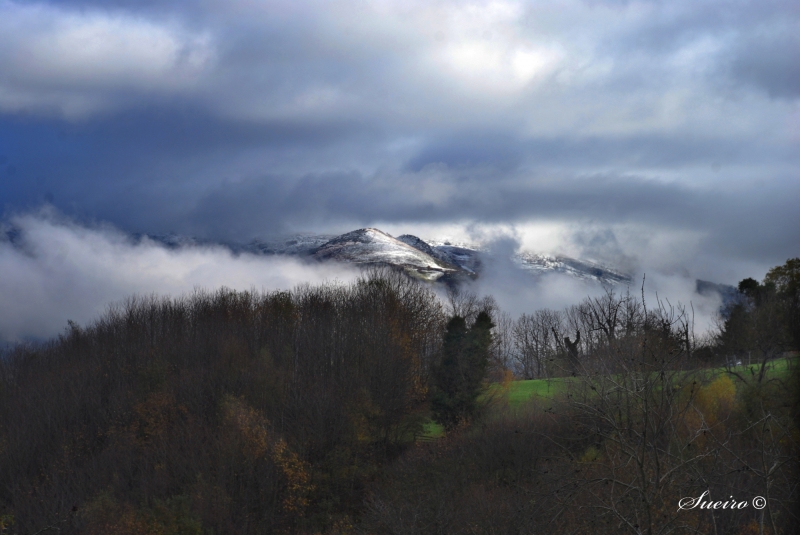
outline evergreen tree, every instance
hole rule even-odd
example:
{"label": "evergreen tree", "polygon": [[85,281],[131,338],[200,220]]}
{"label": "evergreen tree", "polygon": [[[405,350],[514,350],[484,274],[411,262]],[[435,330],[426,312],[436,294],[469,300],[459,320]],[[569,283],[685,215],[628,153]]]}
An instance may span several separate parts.
{"label": "evergreen tree", "polygon": [[482,384],[486,374],[492,337],[491,330],[494,326],[488,312],[480,312],[472,326],[468,329],[464,318],[456,315],[447,323],[441,362],[435,369],[433,374],[435,389],[432,401],[433,418],[447,429],[451,429],[463,421],[468,420],[475,414],[477,407],[477,399],[481,392]]}
{"label": "evergreen tree", "polygon": [[785,265],[773,267],[766,275],[764,281],[765,285],[772,285],[784,302],[787,328],[793,345],[793,350],[800,350],[800,258],[787,259]]}
{"label": "evergreen tree", "polygon": [[756,379],[759,383],[764,380],[767,362],[780,356],[786,351],[800,346],[800,281],[800,259],[789,259],[785,265],[771,268],[762,284],[751,278],[743,279],[738,285],[740,300],[727,310],[724,324],[720,333],[719,346],[728,361],[760,364]]}

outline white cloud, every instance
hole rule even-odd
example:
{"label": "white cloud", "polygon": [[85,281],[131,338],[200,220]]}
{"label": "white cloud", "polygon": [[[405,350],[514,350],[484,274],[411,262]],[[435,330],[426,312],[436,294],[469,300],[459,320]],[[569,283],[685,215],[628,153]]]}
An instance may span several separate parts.
{"label": "white cloud", "polygon": [[0,242],[0,304],[0,341],[11,341],[29,337],[47,338],[62,331],[70,319],[84,325],[99,317],[108,305],[133,294],[181,295],[198,287],[212,290],[223,286],[237,290],[290,289],[301,283],[320,283],[327,280],[349,281],[356,277],[358,272],[345,266],[306,264],[291,258],[262,257],[245,254],[235,256],[227,249],[220,247],[184,247],[173,251],[146,239],[136,245],[124,234],[108,226],[91,228],[79,225],[46,212],[15,217],[11,222],[19,232],[20,243]]}
{"label": "white cloud", "polygon": [[193,89],[213,65],[215,53],[209,33],[193,33],[174,25],[155,22],[134,15],[93,10],[69,10],[44,4],[22,4],[5,0],[0,2],[0,91],[0,111],[54,111],[66,116],[79,116],[117,104],[128,95],[140,93],[170,94]]}

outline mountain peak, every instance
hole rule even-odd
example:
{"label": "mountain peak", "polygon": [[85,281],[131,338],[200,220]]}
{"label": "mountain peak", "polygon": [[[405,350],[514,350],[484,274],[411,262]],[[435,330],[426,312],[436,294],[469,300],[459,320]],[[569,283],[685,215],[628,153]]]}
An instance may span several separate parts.
{"label": "mountain peak", "polygon": [[331,260],[366,265],[364,264],[390,265],[403,268],[410,273],[428,280],[436,280],[448,272],[454,271],[455,268],[423,251],[391,236],[387,233],[375,228],[362,228],[336,237],[331,239],[317,249],[312,256],[319,260]]}
{"label": "mountain peak", "polygon": [[377,228],[368,227],[355,230],[330,239],[325,245],[335,243],[343,243],[352,242],[357,243],[390,242],[399,241],[387,233]]}

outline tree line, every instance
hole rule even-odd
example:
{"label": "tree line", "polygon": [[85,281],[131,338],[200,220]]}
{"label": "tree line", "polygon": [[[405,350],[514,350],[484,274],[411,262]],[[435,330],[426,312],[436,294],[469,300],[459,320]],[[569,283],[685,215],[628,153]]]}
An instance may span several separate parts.
{"label": "tree line", "polygon": [[[632,293],[630,288],[620,291],[608,287],[600,297],[589,297],[562,310],[542,309],[521,315],[515,320],[493,307],[498,327],[494,333],[494,344],[490,364],[496,370],[510,369],[521,379],[536,379],[589,373],[608,360],[608,353],[625,341],[639,339],[643,332],[660,333],[661,341],[681,350],[682,360],[673,365],[689,368],[707,366],[734,365],[738,363],[759,364],[759,374],[762,378],[767,363],[789,351],[800,349],[800,259],[795,258],[769,270],[762,283],[748,277],[739,283],[737,299],[720,310],[717,327],[708,333],[695,334],[693,311],[682,304],[672,305],[664,301],[654,303],[646,317],[643,297]],[[470,300],[460,295],[461,302]]]}

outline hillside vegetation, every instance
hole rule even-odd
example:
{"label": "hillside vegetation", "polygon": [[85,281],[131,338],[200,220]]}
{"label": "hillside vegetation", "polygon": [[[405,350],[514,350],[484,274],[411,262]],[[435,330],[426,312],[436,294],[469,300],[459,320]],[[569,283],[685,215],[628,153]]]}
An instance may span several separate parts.
{"label": "hillside vegetation", "polygon": [[[790,534],[800,529],[796,508],[800,443],[797,369],[783,354],[796,347],[791,277],[740,288],[742,299],[723,318],[719,332],[699,343],[684,310],[608,293],[603,299],[587,300],[563,312],[541,311],[509,323],[490,300],[453,292],[446,306],[424,285],[392,271],[370,271],[352,285],[302,286],[290,292],[199,292],[179,298],[133,297],[85,328],[72,323],[60,337],[40,346],[19,346],[0,357],[0,533],[175,534],[270,533],[642,533]],[[680,499],[704,495],[710,500],[767,500],[765,509],[679,509]]]}
{"label": "hillside vegetation", "polygon": [[0,508],[12,533],[32,533],[50,525],[69,533],[255,533],[325,529],[346,525],[362,503],[365,484],[383,464],[412,442],[423,421],[419,415],[427,397],[427,371],[440,345],[442,309],[427,289],[399,275],[369,276],[350,286],[329,285],[265,294],[232,292],[198,293],[180,299],[132,298],[88,328],[72,325],[63,336],[39,349],[19,348],[0,364]]}

